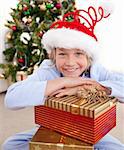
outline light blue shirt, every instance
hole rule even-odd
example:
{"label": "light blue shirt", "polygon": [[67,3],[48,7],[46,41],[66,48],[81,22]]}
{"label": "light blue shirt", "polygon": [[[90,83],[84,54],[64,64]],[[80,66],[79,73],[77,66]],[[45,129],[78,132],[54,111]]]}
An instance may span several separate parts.
{"label": "light blue shirt", "polygon": [[[45,100],[45,96],[44,95],[48,79],[49,80],[51,80],[60,77],[60,73],[52,63],[50,60],[44,60],[36,72],[35,72],[31,75],[25,80],[15,83],[8,88],[5,98],[5,103],[6,107],[13,109],[17,109],[29,106],[43,105]],[[102,66],[99,64],[95,63],[91,66],[90,73],[90,78],[94,79],[95,80],[104,86],[109,87],[113,90],[112,91],[111,95],[117,97],[120,102],[124,102],[124,75],[119,73],[115,73],[108,71]],[[84,77],[84,76],[85,75],[81,76]]]}

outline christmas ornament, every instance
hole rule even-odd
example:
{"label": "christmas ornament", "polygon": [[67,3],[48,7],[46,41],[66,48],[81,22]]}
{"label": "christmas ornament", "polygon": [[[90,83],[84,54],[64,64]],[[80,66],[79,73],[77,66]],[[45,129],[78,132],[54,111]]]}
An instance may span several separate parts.
{"label": "christmas ornament", "polygon": [[24,63],[25,62],[23,58],[19,58],[18,61],[20,63]]}
{"label": "christmas ornament", "polygon": [[18,4],[17,6],[18,10],[22,10],[22,8],[23,8],[21,4]]}
{"label": "christmas ornament", "polygon": [[72,17],[68,17],[67,21],[68,19],[68,22],[72,22],[73,20],[73,18]]}
{"label": "christmas ornament", "polygon": [[6,35],[6,37],[9,41],[12,37],[11,33],[12,34],[11,32],[7,32]]}
{"label": "christmas ornament", "polygon": [[40,37],[41,38],[42,37],[44,33],[41,31],[38,33],[39,38]]}
{"label": "christmas ornament", "polygon": [[[5,53],[5,59],[8,61],[7,66],[8,71],[6,76],[11,76],[13,81],[15,81],[16,75],[17,70],[22,71],[27,70],[29,74],[33,72],[33,68],[34,64],[38,63],[39,64],[47,57],[46,52],[47,51],[43,49],[43,45],[41,44],[41,40],[43,35],[49,28],[53,21],[57,20],[61,15],[63,16],[65,12],[72,11],[73,11],[74,7],[73,9],[72,3],[69,3],[68,0],[18,0],[18,4],[13,9],[12,7],[11,12],[10,14],[12,18],[12,20],[7,20],[7,22],[5,25],[10,31],[10,33],[7,33],[5,37],[6,44]],[[63,1],[67,1],[67,4],[71,4],[65,9],[62,4]],[[37,49],[37,50],[33,55],[31,52],[35,49]],[[28,71],[28,68],[31,68],[30,71]],[[13,66],[10,66],[10,62],[11,64]],[[31,61],[30,63],[30,59],[32,59]]]}
{"label": "christmas ornament", "polygon": [[21,40],[24,44],[28,44],[29,40],[30,42],[31,37],[29,33],[27,32],[23,32],[20,37],[20,42]]}
{"label": "christmas ornament", "polygon": [[23,11],[27,11],[29,9],[26,5],[24,8],[23,6]]}
{"label": "christmas ornament", "polygon": [[13,64],[15,66],[17,66],[17,60],[15,61],[14,59]]}
{"label": "christmas ornament", "polygon": [[16,31],[17,27],[15,25],[10,28],[14,31]]}
{"label": "christmas ornament", "polygon": [[39,7],[41,11],[45,11],[46,10],[46,6],[44,2],[43,4],[39,5]]}
{"label": "christmas ornament", "polygon": [[9,85],[9,82],[6,78],[1,72],[0,74],[0,93],[5,92],[7,89]]}
{"label": "christmas ornament", "polygon": [[47,3],[46,6],[47,9],[50,9],[54,7],[54,5],[50,3]]}
{"label": "christmas ornament", "polygon": [[16,52],[13,58],[13,65],[16,67],[18,63],[17,60],[17,52]]}
{"label": "christmas ornament", "polygon": [[31,23],[32,21],[32,17],[30,15],[27,20],[27,23]]}
{"label": "christmas ornament", "polygon": [[4,79],[5,78],[3,74],[0,74],[0,79]]}
{"label": "christmas ornament", "polygon": [[22,18],[22,21],[26,24],[28,20],[27,16],[26,16]]}
{"label": "christmas ornament", "polygon": [[17,71],[16,78],[17,81],[21,81],[26,79],[27,77],[27,72],[23,71]]}
{"label": "christmas ornament", "polygon": [[62,7],[61,4],[62,3],[58,3],[54,6],[58,9],[60,9]]}
{"label": "christmas ornament", "polygon": [[36,23],[39,23],[40,21],[40,17],[36,17]]}
{"label": "christmas ornament", "polygon": [[27,70],[28,74],[31,74],[33,69],[33,67],[29,67]]}

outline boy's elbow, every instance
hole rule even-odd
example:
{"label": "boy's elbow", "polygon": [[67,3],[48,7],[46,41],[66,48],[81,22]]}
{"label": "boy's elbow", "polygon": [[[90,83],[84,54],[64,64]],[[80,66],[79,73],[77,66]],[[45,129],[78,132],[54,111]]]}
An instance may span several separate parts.
{"label": "boy's elbow", "polygon": [[11,95],[11,94],[6,93],[5,97],[4,102],[5,107],[9,109],[14,109],[15,107],[13,105],[13,99]]}
{"label": "boy's elbow", "polygon": [[25,107],[20,107],[16,106],[16,100],[14,100],[14,95],[13,97],[11,92],[9,93],[8,91],[5,96],[4,103],[5,107],[9,109],[15,110],[24,108]]}

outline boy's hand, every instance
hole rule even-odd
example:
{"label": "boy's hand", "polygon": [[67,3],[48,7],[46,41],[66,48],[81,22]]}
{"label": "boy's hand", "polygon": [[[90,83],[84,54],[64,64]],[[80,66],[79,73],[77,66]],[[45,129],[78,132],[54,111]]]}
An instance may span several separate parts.
{"label": "boy's hand", "polygon": [[[78,86],[74,86],[76,82],[75,81],[71,83],[73,84],[67,85],[69,86],[64,88],[65,89],[60,89],[50,95],[53,96],[60,97],[68,95],[76,95],[79,89],[86,89],[97,88],[95,89],[100,90],[106,92],[107,95],[111,94],[111,92],[109,88],[103,86],[96,81],[95,80],[83,79],[83,84]],[[73,88],[72,86],[73,85]]]}
{"label": "boy's hand", "polygon": [[58,90],[50,95],[51,96],[60,97],[65,96],[69,95],[67,96],[76,95],[77,94],[78,88],[79,87],[73,87],[71,88],[67,88]]}

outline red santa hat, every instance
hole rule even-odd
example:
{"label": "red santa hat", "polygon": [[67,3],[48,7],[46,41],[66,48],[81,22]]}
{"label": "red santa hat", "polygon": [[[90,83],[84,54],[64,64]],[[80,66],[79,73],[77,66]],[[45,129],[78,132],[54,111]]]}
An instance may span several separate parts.
{"label": "red santa hat", "polygon": [[[96,12],[95,8],[91,6],[90,6],[87,11],[85,10],[77,10],[74,12],[70,12],[64,15],[62,20],[60,20],[52,24],[50,30],[49,30],[44,34],[42,39],[42,43],[47,52],[48,53],[49,53],[55,48],[65,48],[69,49],[74,48],[79,49],[84,51],[90,56],[94,59],[94,57],[96,58],[98,54],[99,50],[100,51],[98,47],[99,47],[98,40],[94,32],[94,28],[99,21],[103,19],[101,18],[107,18],[110,14],[109,12],[106,16],[104,13],[104,9],[101,7],[98,8],[98,12]],[[67,18],[71,17],[72,19],[72,21],[68,21],[69,19]]]}

